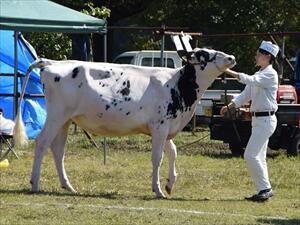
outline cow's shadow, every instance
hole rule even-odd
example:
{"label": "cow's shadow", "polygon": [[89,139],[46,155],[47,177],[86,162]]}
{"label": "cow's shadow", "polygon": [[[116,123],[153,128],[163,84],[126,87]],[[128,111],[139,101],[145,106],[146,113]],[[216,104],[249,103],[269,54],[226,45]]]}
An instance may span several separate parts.
{"label": "cow's shadow", "polygon": [[113,199],[117,199],[120,198],[121,195],[116,192],[105,192],[90,194],[92,193],[75,193],[67,192],[47,191],[41,191],[37,193],[34,193],[29,189],[12,190],[4,189],[6,190],[0,189],[0,194],[19,194],[37,196],[51,196],[66,197],[70,196],[71,197],[76,197],[97,198]]}
{"label": "cow's shadow", "polygon": [[300,225],[300,219],[258,219],[257,222],[266,224],[281,225]]}
{"label": "cow's shadow", "polygon": [[195,198],[173,197],[168,197],[163,199],[159,199],[155,198],[155,196],[150,194],[142,195],[130,195],[121,194],[117,192],[111,192],[89,193],[84,193],[80,192],[76,193],[65,192],[49,191],[41,191],[37,193],[33,193],[28,189],[11,190],[5,189],[0,189],[0,194],[24,195],[39,196],[44,196],[71,197],[94,198],[100,198],[114,200],[134,199],[148,201],[156,201],[160,200],[171,201],[185,202],[183,201],[190,202],[198,202],[215,201],[219,202],[220,201],[224,201],[228,202],[232,201],[234,202],[239,201],[243,201],[243,199],[234,198],[230,199],[212,199],[204,197],[202,198]]}

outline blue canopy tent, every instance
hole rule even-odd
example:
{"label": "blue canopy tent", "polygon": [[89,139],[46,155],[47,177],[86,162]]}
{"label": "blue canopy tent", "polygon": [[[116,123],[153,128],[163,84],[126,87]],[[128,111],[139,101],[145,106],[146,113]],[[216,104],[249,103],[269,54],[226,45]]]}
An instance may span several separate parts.
{"label": "blue canopy tent", "polygon": [[[0,30],[0,102],[0,106],[4,111],[4,116],[10,119],[14,119],[13,105],[14,99],[14,32],[10,31]],[[39,73],[35,72],[31,73],[25,92],[25,98],[21,105],[23,119],[26,129],[27,134],[29,138],[35,138],[40,131],[45,121],[46,116],[45,103],[43,96],[43,89],[40,80]],[[23,80],[21,78],[26,72],[31,63],[36,59],[35,53],[31,46],[26,42],[20,33],[18,33],[17,42],[18,66],[18,90],[21,90]]]}
{"label": "blue canopy tent", "polygon": [[[18,0],[0,1],[0,108],[3,108],[5,117],[12,119],[14,118],[18,109],[18,101],[24,80],[24,76],[30,64],[34,61],[35,57],[29,46],[20,34],[20,30],[25,32],[32,31],[57,32],[70,33],[101,33],[106,35],[106,21],[101,19],[95,18],[76,11],[53,2],[46,0]],[[26,131],[29,138],[35,138],[39,132],[44,123],[46,114],[45,109],[45,103],[41,96],[43,92],[38,72],[31,72],[28,83],[26,87],[24,99],[21,105],[22,116],[26,127]],[[107,46],[105,41],[104,46]]]}

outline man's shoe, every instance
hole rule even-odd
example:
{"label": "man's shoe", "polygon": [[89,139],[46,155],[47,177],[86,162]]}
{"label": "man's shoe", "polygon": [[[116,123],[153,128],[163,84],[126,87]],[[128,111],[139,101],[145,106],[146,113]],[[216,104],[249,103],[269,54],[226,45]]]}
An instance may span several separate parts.
{"label": "man's shoe", "polygon": [[246,197],[245,199],[249,201],[259,202],[263,202],[269,199],[269,198],[273,196],[273,193],[271,189],[265,189],[267,190],[263,190],[259,192],[260,193],[254,195],[250,197]]}

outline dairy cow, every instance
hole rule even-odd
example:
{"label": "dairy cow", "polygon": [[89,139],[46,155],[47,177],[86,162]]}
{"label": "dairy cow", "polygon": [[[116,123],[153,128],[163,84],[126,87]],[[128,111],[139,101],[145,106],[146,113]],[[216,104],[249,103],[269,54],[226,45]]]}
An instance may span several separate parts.
{"label": "dairy cow", "polygon": [[195,49],[191,59],[186,65],[178,69],[143,67],[128,65],[74,61],[54,61],[42,59],[34,63],[31,68],[40,68],[42,84],[44,84],[47,109],[47,119],[44,127],[36,140],[35,154],[32,172],[31,183],[33,192],[39,192],[40,168],[44,154],[49,147],[52,151],[62,187],[75,192],[67,177],[64,166],[64,150],[69,126],[72,120],[86,131],[103,136],[118,136],[142,133],[152,137],[152,163],[153,167],[152,180],[152,189],[158,199],[166,197],[160,186],[159,173],[160,165],[164,151],[169,155],[169,173],[166,188],[167,193],[170,194],[176,179],[175,161],[177,154],[175,145],[172,139],[190,120],[195,110],[196,105],[204,92],[214,80],[218,76],[225,70],[235,65],[235,57],[221,52],[205,48]]}

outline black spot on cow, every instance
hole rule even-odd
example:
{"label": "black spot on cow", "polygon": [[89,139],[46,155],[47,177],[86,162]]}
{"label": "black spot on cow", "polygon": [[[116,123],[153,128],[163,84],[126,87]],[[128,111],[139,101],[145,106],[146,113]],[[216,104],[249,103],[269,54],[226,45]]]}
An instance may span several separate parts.
{"label": "black spot on cow", "polygon": [[130,82],[128,79],[127,84],[124,80],[123,85],[124,87],[125,85],[127,86],[120,91],[123,96],[128,96],[130,93]]}
{"label": "black spot on cow", "polygon": [[99,85],[102,85],[102,82],[99,82]]}
{"label": "black spot on cow", "polygon": [[139,109],[142,110],[143,108],[141,105]]}
{"label": "black spot on cow", "polygon": [[166,85],[167,88],[169,88],[169,85]]}
{"label": "black spot on cow", "polygon": [[118,80],[120,79],[116,79],[116,82],[120,81]]}
{"label": "black spot on cow", "polygon": [[117,102],[113,103],[114,106],[116,107],[117,106]]}
{"label": "black spot on cow", "polygon": [[81,82],[78,86],[78,88],[81,88],[83,84],[83,82]]}
{"label": "black spot on cow", "polygon": [[72,77],[73,79],[77,77],[75,76],[77,76],[79,72],[79,68],[77,67],[73,69],[72,73]]}
{"label": "black spot on cow", "polygon": [[162,112],[159,110],[158,113],[159,114]]}
{"label": "black spot on cow", "polygon": [[130,101],[132,99],[129,97],[125,97],[124,100],[126,101]]}
{"label": "black spot on cow", "polygon": [[55,76],[54,78],[54,82],[59,82],[60,81],[60,77],[59,76]]}
{"label": "black spot on cow", "polygon": [[183,106],[181,97],[178,91],[173,88],[171,89],[171,93],[172,103],[171,101],[168,105],[167,113],[168,115],[172,115],[173,118],[175,118],[177,117],[176,113],[179,109],[179,111],[183,111]]}
{"label": "black spot on cow", "polygon": [[110,105],[106,105],[105,111],[106,109],[107,111],[110,107]]}
{"label": "black spot on cow", "polygon": [[201,70],[204,70],[208,62],[212,62],[215,58],[215,56],[211,58],[210,59],[210,54],[206,51],[200,50],[202,51],[197,51],[195,54],[195,55],[197,59],[200,63],[200,66]]}
{"label": "black spot on cow", "polygon": [[177,84],[177,87],[171,88],[171,97],[172,101],[168,104],[167,115],[172,115],[173,118],[176,118],[177,116],[176,112],[179,111],[181,112],[186,111],[194,104],[197,99],[197,90],[199,87],[197,83],[196,82],[196,72],[193,65],[187,64],[184,68],[183,72],[180,77]]}
{"label": "black spot on cow", "polygon": [[104,95],[100,94],[99,97],[102,97]]}
{"label": "black spot on cow", "polygon": [[178,83],[178,87],[180,94],[180,95],[183,100],[185,107],[190,107],[194,104],[197,99],[197,93],[196,91],[199,87],[197,83],[196,82],[196,72],[193,65],[186,65],[184,68],[184,74],[179,78]]}
{"label": "black spot on cow", "polygon": [[126,115],[129,115],[130,113],[131,112],[127,112]]}
{"label": "black spot on cow", "polygon": [[120,108],[119,111],[122,111],[122,108]]}
{"label": "black spot on cow", "polygon": [[163,124],[164,122],[164,120],[163,120],[159,123]]}
{"label": "black spot on cow", "polygon": [[123,73],[123,72],[121,72],[120,74],[122,77]]}

